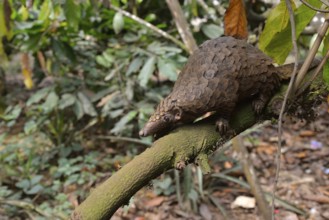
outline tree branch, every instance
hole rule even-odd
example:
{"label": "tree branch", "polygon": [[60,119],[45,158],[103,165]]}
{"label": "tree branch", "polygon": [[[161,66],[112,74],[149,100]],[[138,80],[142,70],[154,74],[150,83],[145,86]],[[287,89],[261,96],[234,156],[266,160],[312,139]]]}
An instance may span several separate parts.
{"label": "tree branch", "polygon": [[183,12],[179,3],[177,0],[166,0],[166,2],[170,10],[176,24],[177,29],[184,42],[187,47],[189,53],[192,54],[194,50],[198,49],[197,48],[197,45],[193,36],[191,32],[187,22],[184,16]]}
{"label": "tree branch", "polygon": [[158,28],[150,23],[126,11],[111,4],[109,7],[115,11],[116,11],[123,14],[124,16],[128,17],[137,22],[143,25],[157,33],[163,37],[171,41],[186,51],[189,52],[188,48],[180,41],[175,38],[167,33]]}
{"label": "tree branch", "polygon": [[[109,219],[115,212],[121,206],[128,203],[129,199],[139,190],[148,184],[148,182],[155,178],[167,170],[174,168],[181,169],[188,163],[194,162],[208,154],[225,143],[225,140],[233,138],[235,135],[231,134],[224,139],[220,137],[216,131],[213,122],[209,119],[193,124],[182,126],[154,142],[152,146],[136,157],[103,183],[93,190],[87,199],[75,209],[71,216],[73,220],[81,219],[85,220],[102,219]],[[236,108],[237,110],[232,115],[234,116],[230,122],[231,127],[233,128],[236,134],[238,134],[260,121],[255,116],[250,103],[242,103]],[[271,118],[271,115],[276,114],[278,102],[282,103],[283,95],[288,85],[284,84],[267,106],[266,114],[261,118],[265,120]],[[315,84],[321,89],[325,86],[319,83]]]}

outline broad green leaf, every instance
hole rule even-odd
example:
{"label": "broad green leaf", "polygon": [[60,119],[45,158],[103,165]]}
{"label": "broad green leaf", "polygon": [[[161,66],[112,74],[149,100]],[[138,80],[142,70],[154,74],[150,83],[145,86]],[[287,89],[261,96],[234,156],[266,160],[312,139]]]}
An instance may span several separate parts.
{"label": "broad green leaf", "polygon": [[[271,13],[267,21],[263,32],[260,37],[259,48],[268,55],[273,58],[276,62],[280,64],[284,62],[286,58],[289,54],[292,48],[291,30],[288,12],[285,3],[283,6],[284,1],[282,1]],[[294,12],[295,16],[296,28],[296,36],[299,37],[299,36],[306,26],[309,23],[316,13],[316,12],[310,9],[306,6],[302,4],[301,6],[297,8]],[[309,3],[317,7],[321,6],[321,2],[317,0],[309,0]],[[279,18],[278,15],[284,16]],[[285,17],[285,19],[282,18]]]}
{"label": "broad green leaf", "polygon": [[18,15],[19,14],[22,21],[26,21],[28,19],[29,13],[28,9],[23,5],[22,5],[18,11]]}
{"label": "broad green leaf", "polygon": [[97,113],[94,107],[89,99],[84,93],[80,92],[77,93],[79,94],[77,94],[80,101],[81,101],[84,113],[89,115],[92,116],[97,116]]}
{"label": "broad green leaf", "polygon": [[77,30],[79,25],[80,17],[81,19],[81,7],[79,3],[75,0],[66,0],[65,2],[64,11],[66,19],[68,23],[68,26],[75,30]]}
{"label": "broad green leaf", "polygon": [[52,88],[51,87],[47,87],[45,88],[44,88],[38,91],[29,98],[26,104],[28,106],[32,105],[32,104],[40,102],[40,101],[46,97]]}
{"label": "broad green leaf", "polygon": [[[259,48],[263,50],[269,43],[274,37],[276,34],[282,31],[288,26],[289,22],[289,14],[285,1],[281,1],[270,13],[270,14],[267,20],[266,19],[266,24],[264,29],[261,35],[260,34],[260,39]],[[295,7],[296,6],[292,7],[295,8]]]}
{"label": "broad green leaf", "polygon": [[42,175],[34,175],[36,176],[32,176],[34,177],[30,179],[31,185],[34,185],[40,182],[43,177]]}
{"label": "broad green leaf", "polygon": [[33,195],[38,193],[42,191],[44,188],[42,185],[38,184],[36,185],[34,185],[31,189],[24,191],[26,194]]}
{"label": "broad green leaf", "polygon": [[219,25],[211,24],[204,24],[206,25],[202,25],[201,29],[204,34],[209,38],[212,39],[216,38],[222,35],[224,32],[223,28],[218,26]]}
{"label": "broad green leaf", "polygon": [[84,114],[83,106],[81,102],[82,101],[77,100],[74,105],[74,106],[73,110],[78,120],[82,118]]}
{"label": "broad green leaf", "polygon": [[53,91],[49,93],[46,99],[46,100],[42,105],[43,110],[47,113],[49,113],[51,111],[57,106],[59,99],[58,95]]}
{"label": "broad green leaf", "polygon": [[[329,85],[329,62],[328,59],[323,68],[323,78],[325,82],[327,85],[328,87]],[[323,52],[322,51],[323,58],[325,56],[329,49],[329,33],[328,31],[325,37],[323,43],[324,43]]]}
{"label": "broad green leaf", "polygon": [[59,102],[59,109],[64,109],[68,107],[73,105],[74,104],[76,100],[76,96],[72,95],[73,94],[65,93],[67,94],[63,94]]}
{"label": "broad green leaf", "polygon": [[176,81],[177,77],[176,67],[173,63],[167,62],[163,59],[159,58],[157,63],[160,74],[166,77],[168,77],[168,79],[172,81]]}
{"label": "broad green leaf", "polygon": [[26,189],[30,187],[30,181],[28,179],[24,179],[20,181],[15,184],[15,186],[22,189]]}
{"label": "broad green leaf", "polygon": [[119,12],[117,12],[114,17],[113,20],[113,28],[116,34],[120,33],[124,26],[124,20],[123,15]]}
{"label": "broad green leaf", "polygon": [[152,57],[149,57],[149,58],[144,65],[141,71],[140,72],[138,77],[139,83],[142,87],[146,87],[147,83],[148,83],[149,79],[154,71],[155,69],[155,65],[156,59],[153,55]]}
{"label": "broad green leaf", "polygon": [[123,117],[115,124],[113,129],[110,131],[113,133],[117,133],[123,130],[127,124],[129,122],[136,117],[136,116],[138,112],[136,111],[131,111]]}
{"label": "broad green leaf", "polygon": [[51,0],[45,0],[41,6],[40,13],[39,12],[39,17],[38,19],[42,21],[46,21],[45,20],[49,19],[50,14],[52,10],[52,4]]}
{"label": "broad green leaf", "polygon": [[138,57],[134,59],[130,64],[126,73],[126,76],[130,76],[132,72],[133,73],[138,72],[140,68],[143,63],[143,59],[139,57]]}

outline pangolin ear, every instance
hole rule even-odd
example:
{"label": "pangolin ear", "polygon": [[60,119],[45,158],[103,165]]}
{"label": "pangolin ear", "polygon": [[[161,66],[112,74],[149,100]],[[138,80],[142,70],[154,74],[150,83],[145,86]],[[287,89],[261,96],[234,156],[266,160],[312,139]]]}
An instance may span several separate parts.
{"label": "pangolin ear", "polygon": [[182,115],[182,110],[180,109],[175,109],[174,114],[174,119],[177,121],[181,119]]}

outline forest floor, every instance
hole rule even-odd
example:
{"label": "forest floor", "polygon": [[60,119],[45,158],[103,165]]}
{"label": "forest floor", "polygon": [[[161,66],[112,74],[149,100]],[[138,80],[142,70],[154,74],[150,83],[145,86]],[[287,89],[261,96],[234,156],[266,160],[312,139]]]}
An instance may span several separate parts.
{"label": "forest floor", "polygon": [[[301,121],[285,121],[284,126],[283,138],[284,142],[282,151],[280,176],[276,195],[282,199],[283,204],[275,206],[276,219],[285,220],[321,220],[329,219],[329,111],[328,104],[324,104],[319,107],[319,115],[314,122],[308,124]],[[153,187],[145,188],[139,192],[135,196],[129,207],[119,209],[112,219],[158,220],[163,219],[204,219],[208,220],[215,219],[253,220],[260,219],[260,213],[257,207],[249,202],[235,203],[236,198],[242,196],[253,197],[250,191],[241,185],[238,181],[245,181],[242,169],[236,166],[234,161],[237,155],[231,148],[223,154],[234,159],[232,160],[219,160],[220,155],[215,153],[211,160],[211,165],[214,173],[223,172],[236,179],[237,183],[216,178],[211,175],[203,177],[204,198],[199,198],[197,207],[191,207],[191,200],[183,201],[183,205],[179,205],[176,194],[167,196],[155,194]],[[256,170],[259,181],[264,191],[271,193],[272,186],[275,174],[276,164],[274,159],[277,147],[277,126],[268,124],[251,131],[248,135],[243,137],[244,144],[250,153],[251,160]],[[196,170],[194,165],[191,170]]]}

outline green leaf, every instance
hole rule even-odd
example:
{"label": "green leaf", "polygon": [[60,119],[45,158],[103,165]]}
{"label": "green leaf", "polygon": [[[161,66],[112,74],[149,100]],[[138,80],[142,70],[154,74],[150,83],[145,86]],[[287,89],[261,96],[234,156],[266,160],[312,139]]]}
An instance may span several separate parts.
{"label": "green leaf", "polygon": [[130,64],[126,73],[126,76],[130,76],[132,74],[130,73],[134,73],[138,71],[139,71],[139,70],[143,63],[143,59],[139,57],[138,57],[134,59]]}
{"label": "green leaf", "polygon": [[37,125],[35,121],[34,120],[30,120],[24,124],[24,133],[26,134],[30,134],[35,131],[37,130]]}
{"label": "green leaf", "polygon": [[44,188],[42,185],[38,184],[34,186],[29,190],[23,192],[27,193],[25,194],[33,195],[38,193],[42,191]]}
{"label": "green leaf", "polygon": [[[262,51],[274,59],[277,63],[282,64],[292,49],[291,30],[289,19],[289,15],[286,6],[283,0],[271,13],[266,23],[264,30],[260,36],[259,47]],[[301,6],[297,8],[294,12],[295,16],[296,28],[296,36],[299,37],[299,36],[306,26],[309,23],[316,13],[316,12],[310,9],[306,6],[302,4]],[[315,7],[319,7],[322,3],[317,0],[309,0],[309,3],[315,6]]]}
{"label": "green leaf", "polygon": [[[329,32],[328,30],[325,36],[323,41],[322,42],[323,46],[322,51],[322,56],[325,57],[329,49]],[[323,79],[325,83],[329,86],[329,61],[327,60],[323,67]],[[321,49],[321,46],[320,47]]]}
{"label": "green leaf", "polygon": [[82,118],[84,114],[83,106],[81,102],[82,101],[77,100],[74,105],[74,106],[73,110],[78,120]]}
{"label": "green leaf", "polygon": [[149,58],[144,65],[138,76],[139,83],[142,87],[146,87],[147,84],[151,76],[155,69],[155,65],[156,59],[153,55],[152,57],[149,57]]}
{"label": "green leaf", "polygon": [[57,106],[59,99],[59,98],[55,92],[53,91],[49,93],[46,99],[46,100],[42,105],[43,110],[47,113],[48,113],[53,110]]}
{"label": "green leaf", "polygon": [[30,181],[26,179],[24,179],[20,181],[15,184],[15,186],[22,189],[26,189],[30,187]]}
{"label": "green leaf", "polygon": [[73,49],[68,43],[57,40],[53,38],[52,37],[51,42],[52,48],[54,52],[55,57],[59,60],[64,61],[69,61],[73,64],[74,63],[76,63],[76,57],[75,53]]}
{"label": "green leaf", "polygon": [[64,11],[67,22],[69,27],[75,30],[77,30],[79,26],[79,22],[81,17],[81,8],[80,4],[75,1],[77,0],[66,0],[65,2]]}
{"label": "green leaf", "polygon": [[46,97],[52,88],[51,87],[47,87],[45,88],[44,88],[38,91],[29,98],[26,104],[28,106],[32,105],[32,104],[40,102],[40,101]]}
{"label": "green leaf", "polygon": [[118,12],[114,15],[113,24],[113,28],[116,34],[120,33],[124,26],[124,22],[123,15],[119,12]]}
{"label": "green leaf", "polygon": [[116,123],[114,127],[110,132],[113,133],[117,133],[123,130],[127,124],[129,122],[136,117],[136,116],[138,112],[136,111],[131,111],[123,117]]}
{"label": "green leaf", "polygon": [[167,62],[163,59],[159,58],[157,63],[160,74],[166,77],[168,77],[168,79],[172,81],[176,81],[177,77],[177,69],[175,65],[173,63]]}
{"label": "green leaf", "polygon": [[73,95],[68,93],[64,94],[63,94],[59,102],[59,109],[64,109],[68,107],[73,105],[75,103],[76,99],[77,98]]}
{"label": "green leaf", "polygon": [[218,37],[222,35],[223,35],[224,31],[223,28],[218,25],[212,24],[204,24],[206,25],[202,25],[201,29],[204,34],[211,39],[217,38]]}
{"label": "green leaf", "polygon": [[266,22],[265,28],[260,36],[260,41],[259,48],[261,49],[266,48],[266,47],[274,37],[276,34],[282,31],[288,26],[289,22],[289,14],[285,1],[281,1],[270,13],[270,14]]}
{"label": "green leaf", "polygon": [[82,92],[78,92],[78,97],[82,104],[83,112],[88,115],[93,116],[97,116],[97,113],[94,107],[88,97],[83,93]]}
{"label": "green leaf", "polygon": [[45,20],[49,19],[49,16],[52,10],[52,2],[49,0],[45,0],[41,6],[40,13],[39,12],[39,17],[38,19],[42,21],[46,21]]}

